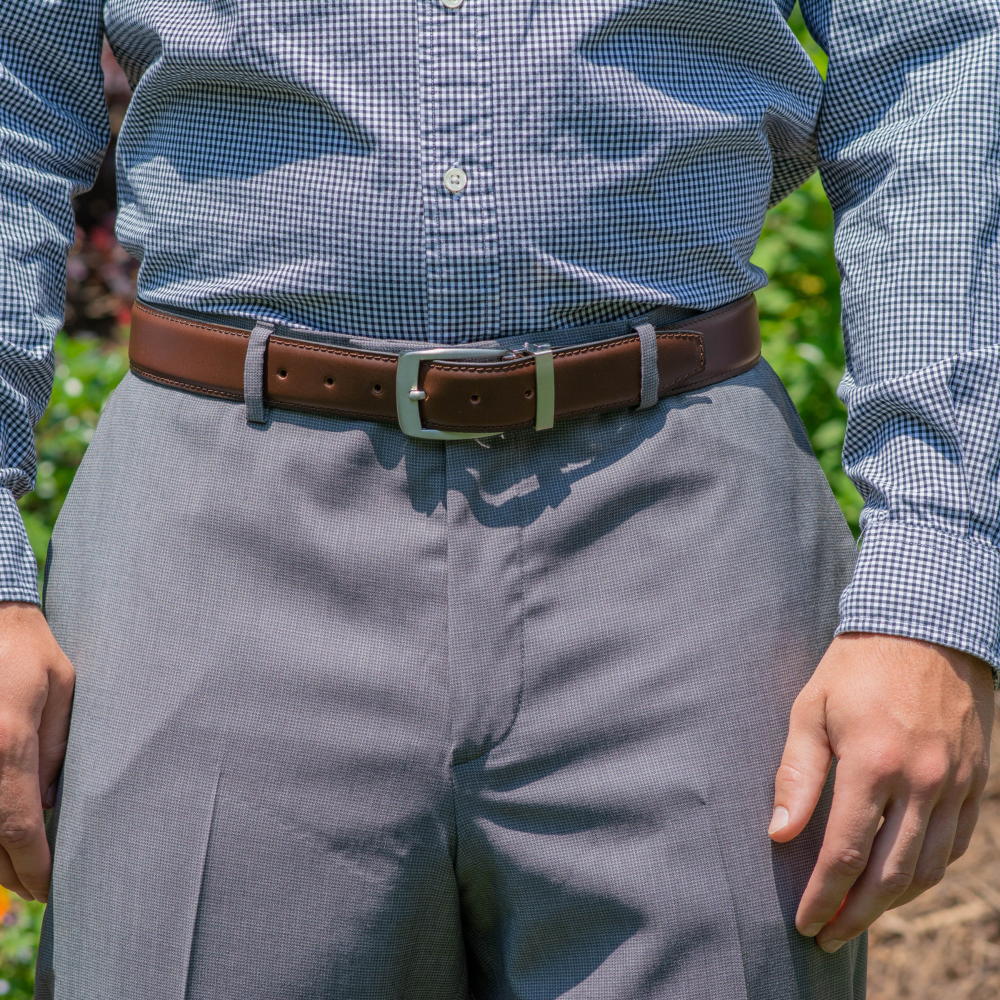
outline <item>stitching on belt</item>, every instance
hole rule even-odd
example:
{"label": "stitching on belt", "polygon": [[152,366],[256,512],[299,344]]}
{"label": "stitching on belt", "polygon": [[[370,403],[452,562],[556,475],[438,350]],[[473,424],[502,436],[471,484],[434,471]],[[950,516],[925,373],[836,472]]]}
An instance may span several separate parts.
{"label": "stitching on belt", "polygon": [[203,386],[191,381],[182,381],[168,378],[151,372],[140,367],[135,362],[130,362],[130,369],[136,374],[148,380],[185,389],[195,389],[201,394],[209,395],[237,401],[243,401],[243,395]]}
{"label": "stitching on belt", "polygon": [[710,376],[700,380],[688,384],[687,388],[696,388],[702,385],[730,379],[751,369],[762,359],[762,355],[758,354],[753,360],[742,365],[730,369],[718,376]]}
{"label": "stitching on belt", "polygon": [[170,322],[188,326],[197,329],[205,330],[212,333],[220,333],[231,336],[237,336],[243,339],[249,339],[251,332],[214,324],[209,324],[181,318],[154,310],[137,302],[133,310],[149,315],[155,321],[161,318]]}
{"label": "stitching on belt", "polygon": [[396,363],[396,355],[382,355],[376,352],[352,351],[323,345],[313,344],[302,341],[271,337],[271,344],[278,344],[293,350],[305,351],[321,353],[344,357],[357,358],[376,361],[380,363]]}
{"label": "stitching on belt", "polygon": [[[612,349],[625,343],[633,343],[638,344],[639,340],[637,336],[620,338],[605,344],[587,345],[556,351],[556,357],[575,356],[604,351]],[[701,334],[679,333],[677,334],[666,332],[657,334],[657,340],[661,339],[698,341],[702,342],[701,355],[703,361],[703,338]]]}

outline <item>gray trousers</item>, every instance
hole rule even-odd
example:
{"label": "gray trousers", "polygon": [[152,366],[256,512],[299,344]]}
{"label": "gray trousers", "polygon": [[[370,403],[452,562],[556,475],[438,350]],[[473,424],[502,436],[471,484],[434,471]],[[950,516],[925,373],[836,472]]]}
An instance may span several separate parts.
{"label": "gray trousers", "polygon": [[865,996],[865,941],[828,956],[793,930],[794,910],[821,843],[826,805],[796,842],[777,847],[765,836],[790,705],[834,634],[838,593],[850,575],[855,548],[791,403],[764,362],[739,378],[638,411],[610,413],[481,442],[421,443],[386,425],[274,411],[267,426],[248,426],[243,406],[126,378],[107,408],[55,531],[46,612],[79,674],[55,837],[53,885],[38,973],[38,995],[66,1000],[403,1000],[592,998],[596,1000],[843,1000]]}

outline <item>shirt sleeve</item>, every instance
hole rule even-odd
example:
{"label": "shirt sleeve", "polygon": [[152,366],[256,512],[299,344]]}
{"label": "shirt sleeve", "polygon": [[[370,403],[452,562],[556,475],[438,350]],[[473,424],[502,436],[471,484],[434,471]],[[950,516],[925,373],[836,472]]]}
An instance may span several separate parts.
{"label": "shirt sleeve", "polygon": [[65,310],[66,254],[73,241],[75,229],[71,198],[92,185],[110,136],[100,60],[103,31],[100,0],[4,0],[0,5],[0,600],[37,601],[37,568],[15,500],[34,487],[35,455],[32,428],[43,413],[50,395],[54,368],[52,346]]}
{"label": "shirt sleeve", "polygon": [[847,370],[838,393],[849,411],[843,465],[864,498],[861,550],[854,576],[841,598],[839,631],[879,632],[922,639],[961,649],[1000,667],[1000,135],[1000,8],[990,0],[803,0],[808,27],[830,58],[818,133],[820,169],[836,218],[835,246],[841,274]]}

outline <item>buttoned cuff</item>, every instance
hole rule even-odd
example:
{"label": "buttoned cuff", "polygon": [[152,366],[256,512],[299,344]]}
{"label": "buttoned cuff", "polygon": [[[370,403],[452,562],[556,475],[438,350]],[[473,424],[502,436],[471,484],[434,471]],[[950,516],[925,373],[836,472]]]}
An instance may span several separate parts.
{"label": "buttoned cuff", "polygon": [[851,582],[841,596],[838,632],[873,632],[920,639],[959,649],[983,659],[992,666],[995,685],[1000,685],[1000,552],[988,544],[968,537],[959,537],[922,525],[887,520],[866,525],[859,557]]}
{"label": "buttoned cuff", "polygon": [[21,515],[13,495],[7,488],[0,488],[0,601],[21,601],[39,604],[37,583],[38,575],[38,566],[30,545]]}

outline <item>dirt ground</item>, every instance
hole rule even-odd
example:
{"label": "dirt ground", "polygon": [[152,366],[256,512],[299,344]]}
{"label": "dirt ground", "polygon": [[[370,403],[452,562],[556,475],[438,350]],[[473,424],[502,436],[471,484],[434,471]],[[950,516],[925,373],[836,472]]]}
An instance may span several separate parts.
{"label": "dirt ground", "polygon": [[952,865],[944,882],[910,903],[887,913],[873,925],[870,936],[868,1000],[994,1000],[1000,996],[1000,720],[993,734],[993,762],[989,784],[974,838],[967,854]]}

